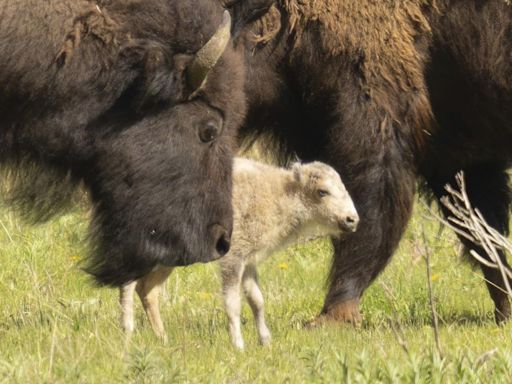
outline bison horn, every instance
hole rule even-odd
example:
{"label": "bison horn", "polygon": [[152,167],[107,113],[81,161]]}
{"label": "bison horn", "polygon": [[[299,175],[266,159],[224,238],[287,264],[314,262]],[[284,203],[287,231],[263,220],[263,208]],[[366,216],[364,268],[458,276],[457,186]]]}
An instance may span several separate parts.
{"label": "bison horn", "polygon": [[197,90],[202,87],[210,70],[214,67],[224,51],[231,37],[231,18],[228,11],[224,11],[222,22],[218,29],[210,39],[197,53],[195,58],[188,68],[187,73],[187,80],[192,89]]}

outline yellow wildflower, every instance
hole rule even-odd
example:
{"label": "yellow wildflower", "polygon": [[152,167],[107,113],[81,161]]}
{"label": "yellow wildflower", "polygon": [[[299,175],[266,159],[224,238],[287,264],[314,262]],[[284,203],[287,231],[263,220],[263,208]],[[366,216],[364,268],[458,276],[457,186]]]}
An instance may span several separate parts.
{"label": "yellow wildflower", "polygon": [[210,300],[214,297],[213,296],[210,292],[200,292],[199,294],[199,298],[202,300],[207,301],[205,300]]}
{"label": "yellow wildflower", "polygon": [[289,267],[287,263],[283,262],[283,263],[278,264],[278,268],[284,270],[288,269]]}

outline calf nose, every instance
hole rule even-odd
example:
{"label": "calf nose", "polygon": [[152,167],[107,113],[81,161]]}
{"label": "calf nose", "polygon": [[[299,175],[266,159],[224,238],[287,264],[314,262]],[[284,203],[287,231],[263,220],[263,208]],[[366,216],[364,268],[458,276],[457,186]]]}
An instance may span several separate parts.
{"label": "calf nose", "polygon": [[352,232],[356,231],[359,222],[359,218],[357,214],[350,214],[348,215],[347,215],[341,220],[340,225],[341,229],[347,231]]}
{"label": "calf nose", "polygon": [[215,247],[215,253],[216,253],[214,258],[217,259],[223,256],[228,252],[230,248],[230,244],[231,234],[222,226],[218,224],[214,224],[211,229],[212,233],[212,237],[214,241]]}

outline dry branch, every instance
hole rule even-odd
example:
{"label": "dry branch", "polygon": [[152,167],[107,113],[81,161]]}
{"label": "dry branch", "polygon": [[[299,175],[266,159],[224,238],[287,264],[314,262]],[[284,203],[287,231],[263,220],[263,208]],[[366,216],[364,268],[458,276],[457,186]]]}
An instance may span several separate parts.
{"label": "dry branch", "polygon": [[458,234],[474,243],[482,248],[489,258],[487,259],[480,255],[474,250],[470,250],[470,255],[475,258],[478,262],[490,268],[498,269],[504,282],[506,293],[512,298],[512,291],[509,279],[512,279],[512,271],[504,265],[499,255],[499,251],[503,251],[506,255],[512,253],[512,243],[506,238],[488,224],[479,210],[472,207],[468,196],[466,190],[463,172],[459,172],[456,176],[457,190],[450,185],[444,186],[449,195],[442,197],[440,202],[444,205],[451,215],[445,220],[436,216],[437,219],[452,229]]}

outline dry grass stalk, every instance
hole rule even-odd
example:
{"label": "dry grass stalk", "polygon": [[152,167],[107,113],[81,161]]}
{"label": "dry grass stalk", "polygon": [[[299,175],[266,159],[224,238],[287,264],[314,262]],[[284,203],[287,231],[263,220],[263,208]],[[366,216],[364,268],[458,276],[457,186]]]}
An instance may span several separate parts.
{"label": "dry grass stalk", "polygon": [[446,221],[436,216],[437,219],[452,229],[461,236],[480,246],[488,256],[490,260],[486,259],[474,250],[470,250],[470,254],[480,263],[490,268],[498,269],[504,281],[506,293],[512,298],[512,291],[509,280],[512,279],[512,271],[503,264],[498,252],[501,250],[508,254],[512,253],[512,243],[506,238],[488,224],[479,210],[472,207],[468,195],[467,197],[463,172],[459,172],[456,176],[456,181],[458,190],[449,185],[445,186],[448,195],[441,198],[441,202],[451,214]]}
{"label": "dry grass stalk", "polygon": [[439,326],[438,314],[436,309],[435,304],[432,285],[432,277],[430,259],[430,251],[427,242],[424,229],[422,225],[422,231],[423,241],[425,253],[425,259],[427,270],[427,277],[429,297],[429,302],[433,320],[433,328],[435,341],[437,350],[440,356],[442,355],[442,351],[440,339]]}
{"label": "dry grass stalk", "polygon": [[399,321],[399,317],[398,312],[396,305],[397,300],[395,296],[389,286],[386,283],[382,282],[380,284],[382,288],[385,295],[388,299],[391,304],[394,316],[394,319],[388,316],[388,322],[392,330],[397,342],[404,351],[406,355],[410,357],[410,352],[403,330]]}

